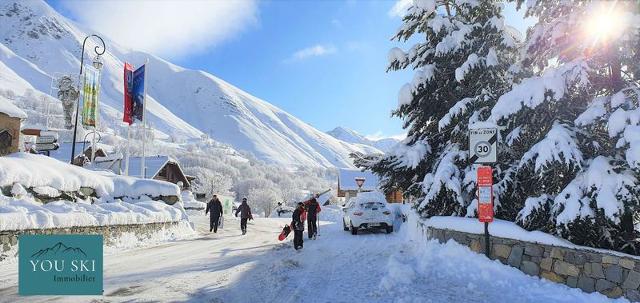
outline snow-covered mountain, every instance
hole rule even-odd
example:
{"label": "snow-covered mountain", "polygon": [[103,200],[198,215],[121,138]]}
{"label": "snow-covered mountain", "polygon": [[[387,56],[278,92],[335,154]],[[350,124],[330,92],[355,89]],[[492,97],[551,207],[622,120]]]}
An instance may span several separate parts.
{"label": "snow-covered mountain", "polygon": [[[206,72],[182,68],[153,55],[124,48],[102,35],[105,40],[107,51],[103,57],[104,65],[101,84],[101,121],[111,128],[122,128],[121,120],[123,80],[123,62],[127,61],[137,66],[142,64],[148,59],[147,107],[149,122],[154,128],[174,138],[188,139],[199,139],[205,134],[217,141],[228,144],[237,149],[251,152],[259,159],[272,163],[289,166],[351,167],[352,162],[348,155],[353,152],[377,152],[376,148],[356,142],[344,142],[320,131],[282,110]],[[0,6],[0,89],[15,90],[18,95],[29,89],[49,93],[51,89],[51,77],[57,73],[77,74],[82,42],[87,35],[95,32],[85,28],[62,16],[42,1],[2,1]],[[88,39],[85,53],[85,65],[93,59],[93,48],[98,45],[96,39]]]}
{"label": "snow-covered mountain", "polygon": [[374,140],[368,138],[350,129],[342,127],[337,127],[327,133],[337,139],[350,143],[364,145],[373,147],[381,151],[387,152],[401,140],[394,138],[385,138]]}

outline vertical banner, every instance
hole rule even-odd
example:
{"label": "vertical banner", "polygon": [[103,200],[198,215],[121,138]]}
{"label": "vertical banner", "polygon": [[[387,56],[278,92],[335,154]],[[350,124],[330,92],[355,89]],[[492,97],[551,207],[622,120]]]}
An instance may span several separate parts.
{"label": "vertical banner", "polygon": [[492,166],[480,166],[477,170],[478,201],[478,217],[480,222],[492,222],[494,214],[493,211],[493,189]]}
{"label": "vertical banner", "polygon": [[142,122],[144,117],[144,110],[145,88],[145,65],[144,65],[137,69],[133,72],[132,91],[133,102],[132,115],[134,121],[137,120]]}
{"label": "vertical banner", "polygon": [[99,71],[92,67],[86,67],[86,71],[84,74],[83,99],[83,117],[82,124],[85,126],[90,126],[95,127],[97,119],[98,111],[99,79]]}
{"label": "vertical banner", "polygon": [[133,123],[133,115],[132,117],[133,109],[133,68],[130,64],[125,62],[124,67],[124,101],[123,118],[123,122],[128,123],[129,125]]}

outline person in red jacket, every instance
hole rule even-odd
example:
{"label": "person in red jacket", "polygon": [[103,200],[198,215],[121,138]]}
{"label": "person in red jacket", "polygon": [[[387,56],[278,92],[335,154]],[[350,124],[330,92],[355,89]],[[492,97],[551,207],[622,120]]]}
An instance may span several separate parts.
{"label": "person in red jacket", "polygon": [[300,202],[295,210],[292,215],[292,221],[291,226],[294,233],[294,237],[293,242],[295,250],[299,250],[303,248],[303,241],[304,221],[303,216],[305,215],[305,211],[304,204]]}
{"label": "person in red jacket", "polygon": [[316,198],[312,198],[304,203],[307,211],[308,233],[308,239],[316,239],[317,233],[317,224],[318,214],[321,210],[320,204],[318,203]]}

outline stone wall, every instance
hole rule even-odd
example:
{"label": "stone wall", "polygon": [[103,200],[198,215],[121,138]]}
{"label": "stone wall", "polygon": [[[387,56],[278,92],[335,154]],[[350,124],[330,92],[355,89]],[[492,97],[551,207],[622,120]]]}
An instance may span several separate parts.
{"label": "stone wall", "polygon": [[[605,251],[585,248],[575,249],[496,237],[492,236],[490,240],[490,258],[519,269],[526,274],[540,277],[575,288],[579,288],[588,293],[597,291],[611,298],[625,297],[632,301],[640,301],[640,259],[611,253]],[[442,243],[452,239],[478,253],[485,253],[484,235],[468,233],[446,229],[438,229],[418,223],[418,227],[426,238],[435,239]]]}
{"label": "stone wall", "polygon": [[32,235],[37,234],[100,234],[104,236],[104,244],[109,245],[118,238],[125,233],[133,233],[139,239],[144,239],[149,238],[156,232],[163,229],[177,226],[181,222],[161,222],[159,223],[133,224],[121,225],[99,226],[90,226],[59,228],[35,229],[8,231],[0,231],[0,260],[5,259],[7,252],[17,245],[19,235],[24,234]]}

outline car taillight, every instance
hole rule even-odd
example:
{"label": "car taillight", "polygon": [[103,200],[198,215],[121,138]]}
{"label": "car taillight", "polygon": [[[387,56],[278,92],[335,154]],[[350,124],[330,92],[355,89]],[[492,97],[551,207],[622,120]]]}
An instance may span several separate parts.
{"label": "car taillight", "polygon": [[389,215],[392,214],[388,211],[384,211],[383,214],[385,215]]}
{"label": "car taillight", "polygon": [[363,214],[363,212],[354,212],[353,214],[356,216],[362,216]]}

